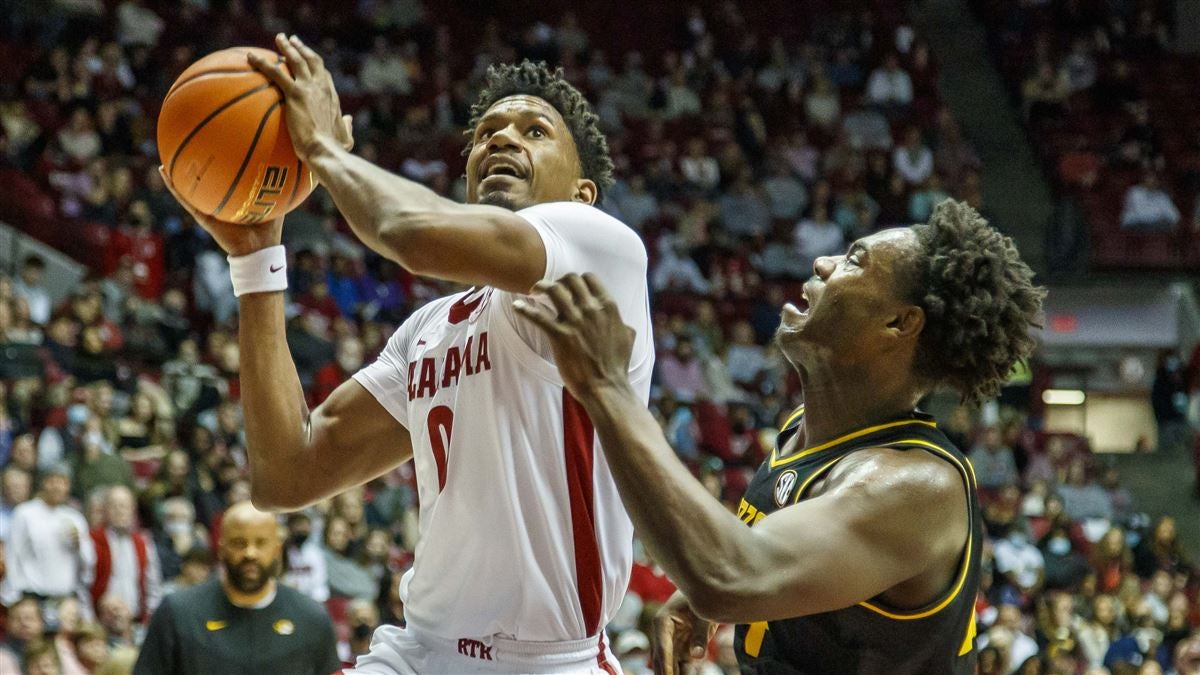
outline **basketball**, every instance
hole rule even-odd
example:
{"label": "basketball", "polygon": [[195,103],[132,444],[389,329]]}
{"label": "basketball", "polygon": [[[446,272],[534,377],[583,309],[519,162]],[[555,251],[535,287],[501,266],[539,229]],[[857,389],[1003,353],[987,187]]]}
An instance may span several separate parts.
{"label": "basketball", "polygon": [[182,73],[165,96],[158,119],[157,138],[161,164],[180,197],[197,211],[229,222],[249,224],[283,216],[302,202],[316,185],[295,153],[286,125],[281,92],[247,62],[248,52],[281,62],[282,58],[273,51],[250,47],[234,47],[215,52],[195,62]]}

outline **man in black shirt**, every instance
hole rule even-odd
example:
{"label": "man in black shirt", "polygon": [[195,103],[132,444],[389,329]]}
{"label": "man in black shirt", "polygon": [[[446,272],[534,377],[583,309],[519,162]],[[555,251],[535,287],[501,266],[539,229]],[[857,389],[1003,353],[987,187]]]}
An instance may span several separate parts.
{"label": "man in black shirt", "polygon": [[275,516],[255,510],[248,501],[231,506],[223,518],[218,554],[225,573],[220,577],[166,597],[153,616],[134,672],[138,675],[165,673],[197,673],[253,674],[269,672],[327,675],[340,669],[332,623],[322,606],[301,593],[277,583],[281,556],[281,540]]}

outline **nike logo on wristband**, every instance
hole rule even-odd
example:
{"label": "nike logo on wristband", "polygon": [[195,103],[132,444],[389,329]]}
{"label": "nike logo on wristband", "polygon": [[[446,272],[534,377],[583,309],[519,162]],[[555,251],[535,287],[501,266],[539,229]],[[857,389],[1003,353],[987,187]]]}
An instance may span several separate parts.
{"label": "nike logo on wristband", "polygon": [[270,273],[275,273],[283,269],[283,266],[276,266],[272,265],[269,269]]}

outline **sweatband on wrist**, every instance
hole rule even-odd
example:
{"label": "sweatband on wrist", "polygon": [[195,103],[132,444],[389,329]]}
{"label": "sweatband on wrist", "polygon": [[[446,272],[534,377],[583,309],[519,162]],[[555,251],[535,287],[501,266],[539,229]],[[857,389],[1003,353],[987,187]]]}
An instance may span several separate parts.
{"label": "sweatband on wrist", "polygon": [[227,258],[230,268],[230,274],[235,297],[251,293],[274,292],[287,289],[286,254],[284,245],[276,245],[242,256],[231,256]]}

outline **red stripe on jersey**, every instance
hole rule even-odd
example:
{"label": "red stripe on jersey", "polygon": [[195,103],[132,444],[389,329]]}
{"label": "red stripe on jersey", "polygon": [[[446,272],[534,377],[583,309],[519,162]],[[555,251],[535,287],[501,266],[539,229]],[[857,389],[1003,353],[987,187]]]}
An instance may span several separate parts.
{"label": "red stripe on jersey", "polygon": [[598,665],[609,675],[621,675],[607,660],[607,651],[605,643],[605,633],[601,631],[599,639],[599,649],[597,657]]}
{"label": "red stripe on jersey", "polygon": [[563,413],[564,445],[567,483],[570,502],[578,596],[583,615],[586,635],[597,633],[601,609],[603,581],[595,527],[593,474],[594,428],[582,405],[563,388]]}

